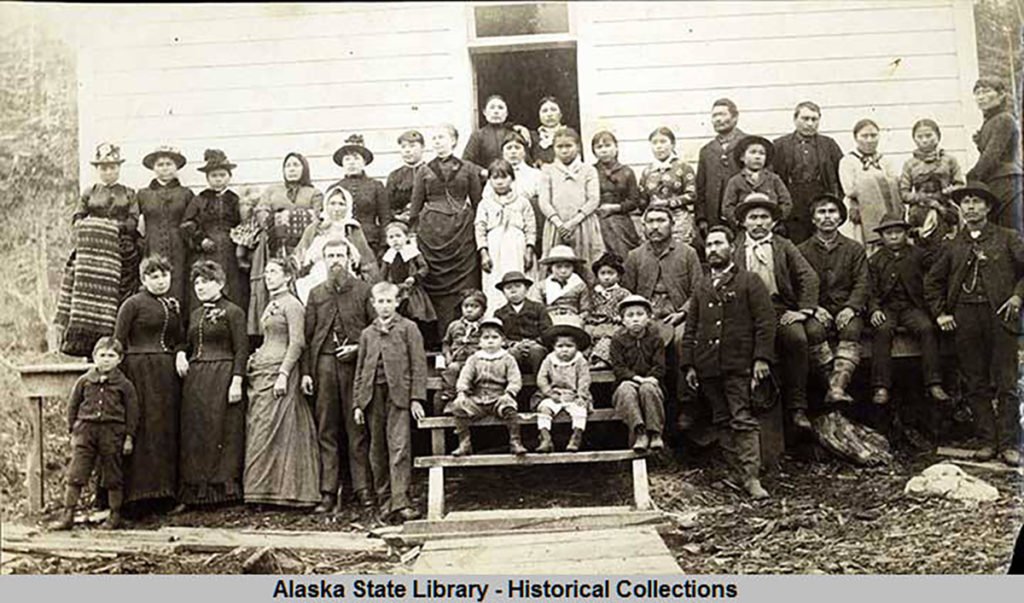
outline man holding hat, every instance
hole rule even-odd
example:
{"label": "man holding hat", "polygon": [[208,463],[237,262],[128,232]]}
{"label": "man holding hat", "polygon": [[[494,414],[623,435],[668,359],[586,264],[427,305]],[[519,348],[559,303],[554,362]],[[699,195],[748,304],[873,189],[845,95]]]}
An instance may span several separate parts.
{"label": "man holding hat", "polygon": [[737,268],[733,258],[734,235],[728,227],[721,225],[710,228],[705,243],[705,251],[710,273],[702,276],[695,290],[682,348],[682,361],[688,385],[695,390],[700,386],[711,407],[713,425],[722,427],[719,440],[729,463],[740,475],[744,487],[755,500],[769,497],[758,480],[760,462],[759,422],[751,411],[751,389],[770,374],[770,364],[774,359],[776,317],[770,296],[764,283],[752,272]]}
{"label": "man holding hat", "polygon": [[533,281],[521,272],[513,271],[505,274],[495,286],[502,292],[508,302],[494,312],[494,316],[504,324],[504,333],[508,349],[524,373],[536,373],[548,352],[541,342],[543,334],[552,324],[548,311],[544,304],[526,297],[527,292]]}
{"label": "man holding hat", "polygon": [[[975,416],[977,433],[982,445],[975,453],[977,459],[989,460],[998,452],[1005,463],[1017,466],[1020,460],[1019,423],[1019,400],[1017,391],[1018,353],[1017,339],[1021,332],[1021,307],[1024,296],[1024,243],[1016,231],[989,222],[989,213],[999,207],[1000,201],[984,183],[968,182],[967,186],[950,193],[953,200],[959,203],[965,226],[950,243],[926,275],[924,294],[941,331],[954,333],[959,365],[966,387],[966,394]],[[996,399],[996,411],[992,406],[993,393]]]}
{"label": "man holding hat", "polygon": [[815,315],[819,299],[819,280],[815,271],[791,241],[774,233],[773,229],[781,215],[780,207],[765,195],[754,192],[736,208],[736,218],[746,231],[737,237],[732,257],[739,268],[755,273],[767,287],[777,316],[776,344],[780,351],[782,379],[786,405],[794,425],[802,429],[810,429],[811,425],[807,415],[807,379],[809,363],[808,337],[804,324]]}
{"label": "man holding hat", "polygon": [[[804,322],[810,349],[810,360],[828,376],[828,392],[824,401],[830,404],[840,402],[853,403],[853,398],[845,391],[860,361],[864,311],[867,304],[869,291],[868,263],[864,247],[859,243],[839,233],[839,227],[847,220],[847,209],[841,199],[825,192],[812,201],[810,211],[815,231],[813,236],[797,247],[819,277],[819,302],[813,317]],[[834,355],[829,340],[831,334],[837,335],[838,341]]]}
{"label": "man holding hat", "polygon": [[892,367],[891,348],[894,330],[902,325],[920,340],[924,381],[930,396],[937,401],[948,402],[950,398],[941,387],[942,378],[936,327],[929,314],[924,295],[924,281],[927,253],[919,247],[909,244],[908,233],[910,225],[899,216],[888,215],[874,230],[880,235],[882,246],[868,261],[871,293],[868,315],[874,329],[872,363],[873,403],[887,404],[892,383]]}
{"label": "man holding hat", "polygon": [[327,188],[323,199],[328,200],[336,188],[342,188],[349,192],[353,199],[352,215],[361,225],[368,243],[378,257],[382,254],[386,247],[385,242],[384,229],[392,220],[392,211],[385,187],[377,179],[368,177],[364,168],[373,162],[374,155],[365,145],[363,135],[353,134],[346,139],[345,144],[334,152],[333,161],[343,169],[343,178]]}

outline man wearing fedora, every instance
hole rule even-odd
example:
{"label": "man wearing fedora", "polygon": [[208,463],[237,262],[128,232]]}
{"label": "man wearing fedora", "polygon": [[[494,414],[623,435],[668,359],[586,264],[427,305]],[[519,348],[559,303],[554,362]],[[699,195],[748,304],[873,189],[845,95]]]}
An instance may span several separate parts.
{"label": "man wearing fedora", "polygon": [[965,382],[966,395],[976,419],[976,434],[981,441],[974,457],[987,461],[998,454],[1005,463],[1016,466],[1020,461],[1017,339],[1021,333],[1021,307],[1024,296],[1024,243],[1016,231],[989,222],[990,212],[999,207],[999,200],[983,182],[968,182],[967,186],[952,192],[951,196],[960,206],[965,225],[926,274],[924,294],[940,329],[954,334],[959,366]]}
{"label": "man wearing fedora", "polygon": [[872,372],[873,402],[880,405],[889,403],[892,384],[892,367],[891,348],[895,328],[904,327],[919,339],[924,382],[930,396],[936,401],[947,402],[951,399],[943,389],[937,329],[929,313],[924,294],[924,277],[928,253],[918,246],[910,245],[908,237],[910,225],[899,216],[887,215],[875,229],[881,238],[882,247],[868,259],[871,292],[868,314],[874,333],[872,344]]}
{"label": "man wearing fedora", "polygon": [[523,373],[536,373],[548,352],[542,343],[543,334],[552,324],[548,311],[543,303],[527,298],[527,292],[533,282],[521,272],[512,271],[505,274],[495,286],[502,292],[508,302],[494,312],[494,316],[502,321],[507,347]]}
{"label": "man wearing fedora", "polygon": [[800,244],[814,233],[810,213],[810,204],[819,194],[826,193],[842,198],[843,193],[838,174],[839,163],[843,156],[842,150],[835,140],[818,132],[822,113],[821,108],[811,101],[803,101],[796,106],[793,116],[795,131],[774,140],[773,170],[783,181],[792,196],[793,208],[785,222],[787,236],[795,243]]}
{"label": "man wearing fedora", "polygon": [[768,289],[777,316],[776,345],[779,350],[780,366],[785,404],[793,424],[800,429],[810,429],[811,425],[806,413],[808,407],[807,386],[809,363],[809,348],[805,323],[814,316],[819,300],[819,280],[815,271],[791,241],[772,232],[782,212],[777,204],[763,194],[753,193],[737,207],[736,216],[745,229],[737,238],[732,254],[737,267],[757,274]]}
{"label": "man wearing fedora", "polygon": [[710,405],[712,423],[720,428],[719,441],[729,463],[737,472],[746,491],[756,500],[769,497],[759,482],[760,458],[759,423],[751,411],[751,391],[758,382],[769,377],[774,355],[776,316],[768,290],[760,278],[752,272],[738,268],[733,259],[734,234],[727,226],[721,225],[710,228],[705,243],[705,256],[710,270],[699,281],[694,293],[682,347],[682,363],[688,385],[695,391],[699,385]]}
{"label": "man wearing fedora", "polygon": [[[819,302],[813,316],[805,322],[811,362],[828,377],[828,391],[825,400],[829,405],[840,402],[853,403],[853,398],[845,391],[860,361],[863,318],[869,295],[868,263],[864,247],[859,243],[839,233],[839,227],[847,220],[847,210],[841,199],[825,192],[811,202],[810,211],[815,230],[813,236],[797,247],[819,277]],[[833,334],[838,341],[834,354],[830,341]]]}
{"label": "man wearing fedora", "polygon": [[711,122],[716,134],[714,138],[700,149],[696,177],[696,203],[699,227],[702,234],[706,234],[708,227],[724,223],[721,207],[723,193],[728,180],[740,171],[742,165],[735,160],[733,153],[734,145],[746,136],[738,127],[739,112],[735,103],[726,97],[714,101],[711,110]]}
{"label": "man wearing fedora", "polygon": [[359,134],[352,134],[345,140],[345,144],[335,151],[332,161],[343,169],[343,178],[329,186],[324,196],[325,200],[330,198],[333,191],[339,187],[349,192],[353,199],[351,215],[361,226],[370,247],[379,258],[386,248],[384,230],[392,220],[392,211],[387,191],[382,183],[366,174],[365,167],[373,162],[375,156],[365,145],[363,136]]}

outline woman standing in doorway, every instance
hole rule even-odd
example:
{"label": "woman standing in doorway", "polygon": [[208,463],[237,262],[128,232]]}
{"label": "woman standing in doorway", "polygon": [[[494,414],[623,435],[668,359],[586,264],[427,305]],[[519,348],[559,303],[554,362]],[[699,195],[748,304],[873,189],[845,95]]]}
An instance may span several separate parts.
{"label": "woman standing in doorway", "polygon": [[535,167],[539,168],[546,164],[550,164],[555,161],[554,140],[554,134],[557,129],[562,126],[563,114],[560,103],[555,96],[545,96],[538,103],[538,114],[539,124],[538,128],[530,133],[531,143],[531,149]]}
{"label": "woman standing in doorway", "polygon": [[470,135],[462,156],[463,160],[471,162],[485,171],[492,161],[502,158],[502,144],[508,135],[516,132],[525,137],[529,135],[529,131],[523,126],[508,123],[508,109],[506,101],[501,95],[492,94],[486,100],[483,112],[486,123]]}

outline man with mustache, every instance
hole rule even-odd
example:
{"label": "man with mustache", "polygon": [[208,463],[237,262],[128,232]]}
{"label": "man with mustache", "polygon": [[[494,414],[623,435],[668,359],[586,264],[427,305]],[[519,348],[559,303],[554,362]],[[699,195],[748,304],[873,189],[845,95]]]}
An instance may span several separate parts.
{"label": "man with mustache", "polygon": [[[868,302],[869,280],[866,252],[861,244],[839,233],[838,228],[847,220],[847,210],[842,200],[826,192],[814,199],[809,207],[815,231],[812,237],[797,247],[815,271],[819,279],[819,300],[813,316],[804,323],[810,348],[810,361],[828,377],[828,392],[824,401],[831,405],[839,402],[852,403],[854,399],[845,391],[860,361],[864,311]],[[833,335],[838,339],[834,354],[830,342]]]}
{"label": "man with mustache", "polygon": [[[630,252],[625,262],[622,286],[631,292],[640,295],[649,300],[652,306],[652,323],[656,326],[663,341],[668,348],[666,366],[677,366],[678,348],[683,336],[684,325],[690,305],[690,296],[701,274],[700,262],[696,251],[689,245],[671,236],[673,216],[667,208],[650,207],[644,212],[643,219],[645,242]],[[680,430],[685,430],[692,425],[695,414],[689,407],[691,401],[685,394],[681,396],[678,423]],[[669,371],[669,388],[675,381],[676,371]],[[674,340],[677,345],[670,345]]]}
{"label": "man with mustache", "polygon": [[371,508],[374,504],[368,476],[368,439],[365,428],[354,423],[353,416],[353,384],[360,333],[377,317],[372,305],[371,286],[350,273],[352,253],[350,245],[345,239],[330,240],[323,246],[323,257],[329,273],[327,281],[316,286],[310,293],[305,310],[305,339],[307,343],[303,356],[302,392],[309,397],[315,394],[314,414],[320,455],[320,491],[323,499],[314,511],[322,513],[340,508],[340,478],[341,468],[339,451],[342,423],[347,437],[348,467],[354,493],[364,508]]}
{"label": "man with mustache", "polygon": [[768,498],[768,494],[759,482],[760,458],[759,423],[751,410],[751,390],[759,382],[769,376],[774,354],[776,318],[768,288],[756,274],[737,267],[733,258],[733,234],[727,226],[710,227],[705,243],[705,251],[709,272],[700,279],[694,291],[682,346],[681,364],[684,368],[687,383],[694,391],[700,386],[711,408],[712,423],[719,428],[719,442],[731,467],[738,473],[745,490],[754,499]]}
{"label": "man with mustache", "polygon": [[992,211],[1000,207],[1000,200],[983,182],[968,182],[967,186],[950,193],[953,201],[959,203],[965,225],[930,269],[925,278],[924,296],[941,331],[954,334],[959,368],[965,383],[965,393],[975,417],[977,435],[980,445],[974,455],[977,460],[990,460],[998,454],[1003,462],[1011,466],[1018,466],[1021,460],[1019,399],[1017,389],[1018,363],[1018,338],[1021,332],[1021,308],[1024,297],[1024,243],[1017,231],[989,222]]}
{"label": "man with mustache", "polygon": [[717,136],[700,149],[696,179],[696,202],[698,225],[702,234],[706,234],[709,226],[725,223],[721,213],[721,205],[724,188],[729,179],[740,171],[741,167],[735,160],[733,153],[736,144],[747,135],[737,127],[739,113],[736,104],[727,97],[714,101],[711,112],[711,122]]}
{"label": "man with mustache", "polygon": [[776,343],[779,353],[784,399],[792,424],[801,429],[808,430],[812,427],[807,415],[807,380],[809,361],[808,337],[805,325],[813,317],[818,304],[819,280],[814,270],[791,241],[772,232],[781,214],[780,207],[765,194],[753,193],[737,206],[735,214],[738,222],[743,225],[745,232],[737,237],[733,258],[738,267],[755,273],[767,287],[777,316]]}

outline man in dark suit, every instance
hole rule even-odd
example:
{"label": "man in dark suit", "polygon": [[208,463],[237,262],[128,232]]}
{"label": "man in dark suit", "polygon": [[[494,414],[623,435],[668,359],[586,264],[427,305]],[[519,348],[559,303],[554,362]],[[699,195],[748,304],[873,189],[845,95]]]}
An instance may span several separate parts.
{"label": "man in dark suit", "polygon": [[[1018,363],[1018,338],[1021,332],[1021,308],[1024,297],[1024,242],[1015,230],[1001,227],[989,221],[989,212],[999,205],[999,200],[982,182],[969,182],[967,186],[952,192],[951,197],[960,204],[965,226],[931,268],[926,276],[924,294],[941,331],[954,332],[959,366],[965,382],[966,395],[975,415],[977,435],[982,442],[975,454],[976,459],[989,460],[998,454],[1007,465],[1016,466],[1020,463],[1020,414],[1017,387]],[[999,411],[992,409],[993,396]]]}
{"label": "man in dark suit", "polygon": [[798,245],[814,234],[810,212],[810,203],[821,194],[826,193],[842,198],[843,193],[838,174],[838,165],[843,155],[841,148],[833,139],[818,133],[821,116],[821,108],[813,102],[805,101],[797,105],[794,112],[794,132],[781,137],[774,141],[773,170],[781,178],[791,194],[793,207],[785,223],[788,238]]}
{"label": "man in dark suit", "polygon": [[781,214],[780,206],[764,194],[752,193],[736,208],[736,217],[746,231],[737,238],[733,253],[734,261],[739,268],[755,273],[767,287],[777,316],[776,344],[779,349],[780,365],[785,402],[792,422],[796,427],[807,430],[812,427],[806,413],[808,407],[807,386],[809,363],[809,347],[805,322],[812,318],[818,305],[819,293],[819,280],[815,271],[792,242],[772,231]]}
{"label": "man in dark suit", "polygon": [[737,107],[733,101],[727,98],[714,101],[711,114],[711,121],[716,133],[715,138],[700,148],[696,178],[696,204],[699,226],[703,235],[709,227],[724,223],[721,213],[721,202],[724,189],[729,179],[740,171],[742,166],[737,163],[733,155],[733,151],[737,143],[747,135],[737,127],[739,113]]}
{"label": "man in dark suit", "polygon": [[347,436],[348,466],[354,493],[366,509],[373,505],[368,472],[368,440],[365,428],[353,422],[353,385],[360,333],[375,319],[370,292],[370,285],[353,276],[349,270],[351,253],[348,241],[332,240],[323,247],[324,259],[329,271],[328,280],[314,288],[309,295],[305,311],[305,337],[307,345],[304,351],[301,387],[305,395],[315,395],[314,413],[320,454],[320,489],[323,498],[315,510],[326,513],[340,505],[339,486],[339,442],[342,423]]}
{"label": "man in dark suit", "polygon": [[733,234],[724,224],[710,229],[705,242],[705,249],[709,272],[700,279],[694,291],[690,314],[687,320],[682,347],[682,361],[688,385],[695,390],[700,385],[710,405],[713,424],[720,427],[720,442],[729,463],[739,474],[744,487],[754,500],[769,497],[758,480],[760,461],[759,423],[751,411],[751,389],[760,381],[768,377],[774,356],[776,317],[768,289],[756,274],[736,267],[733,258]]}

